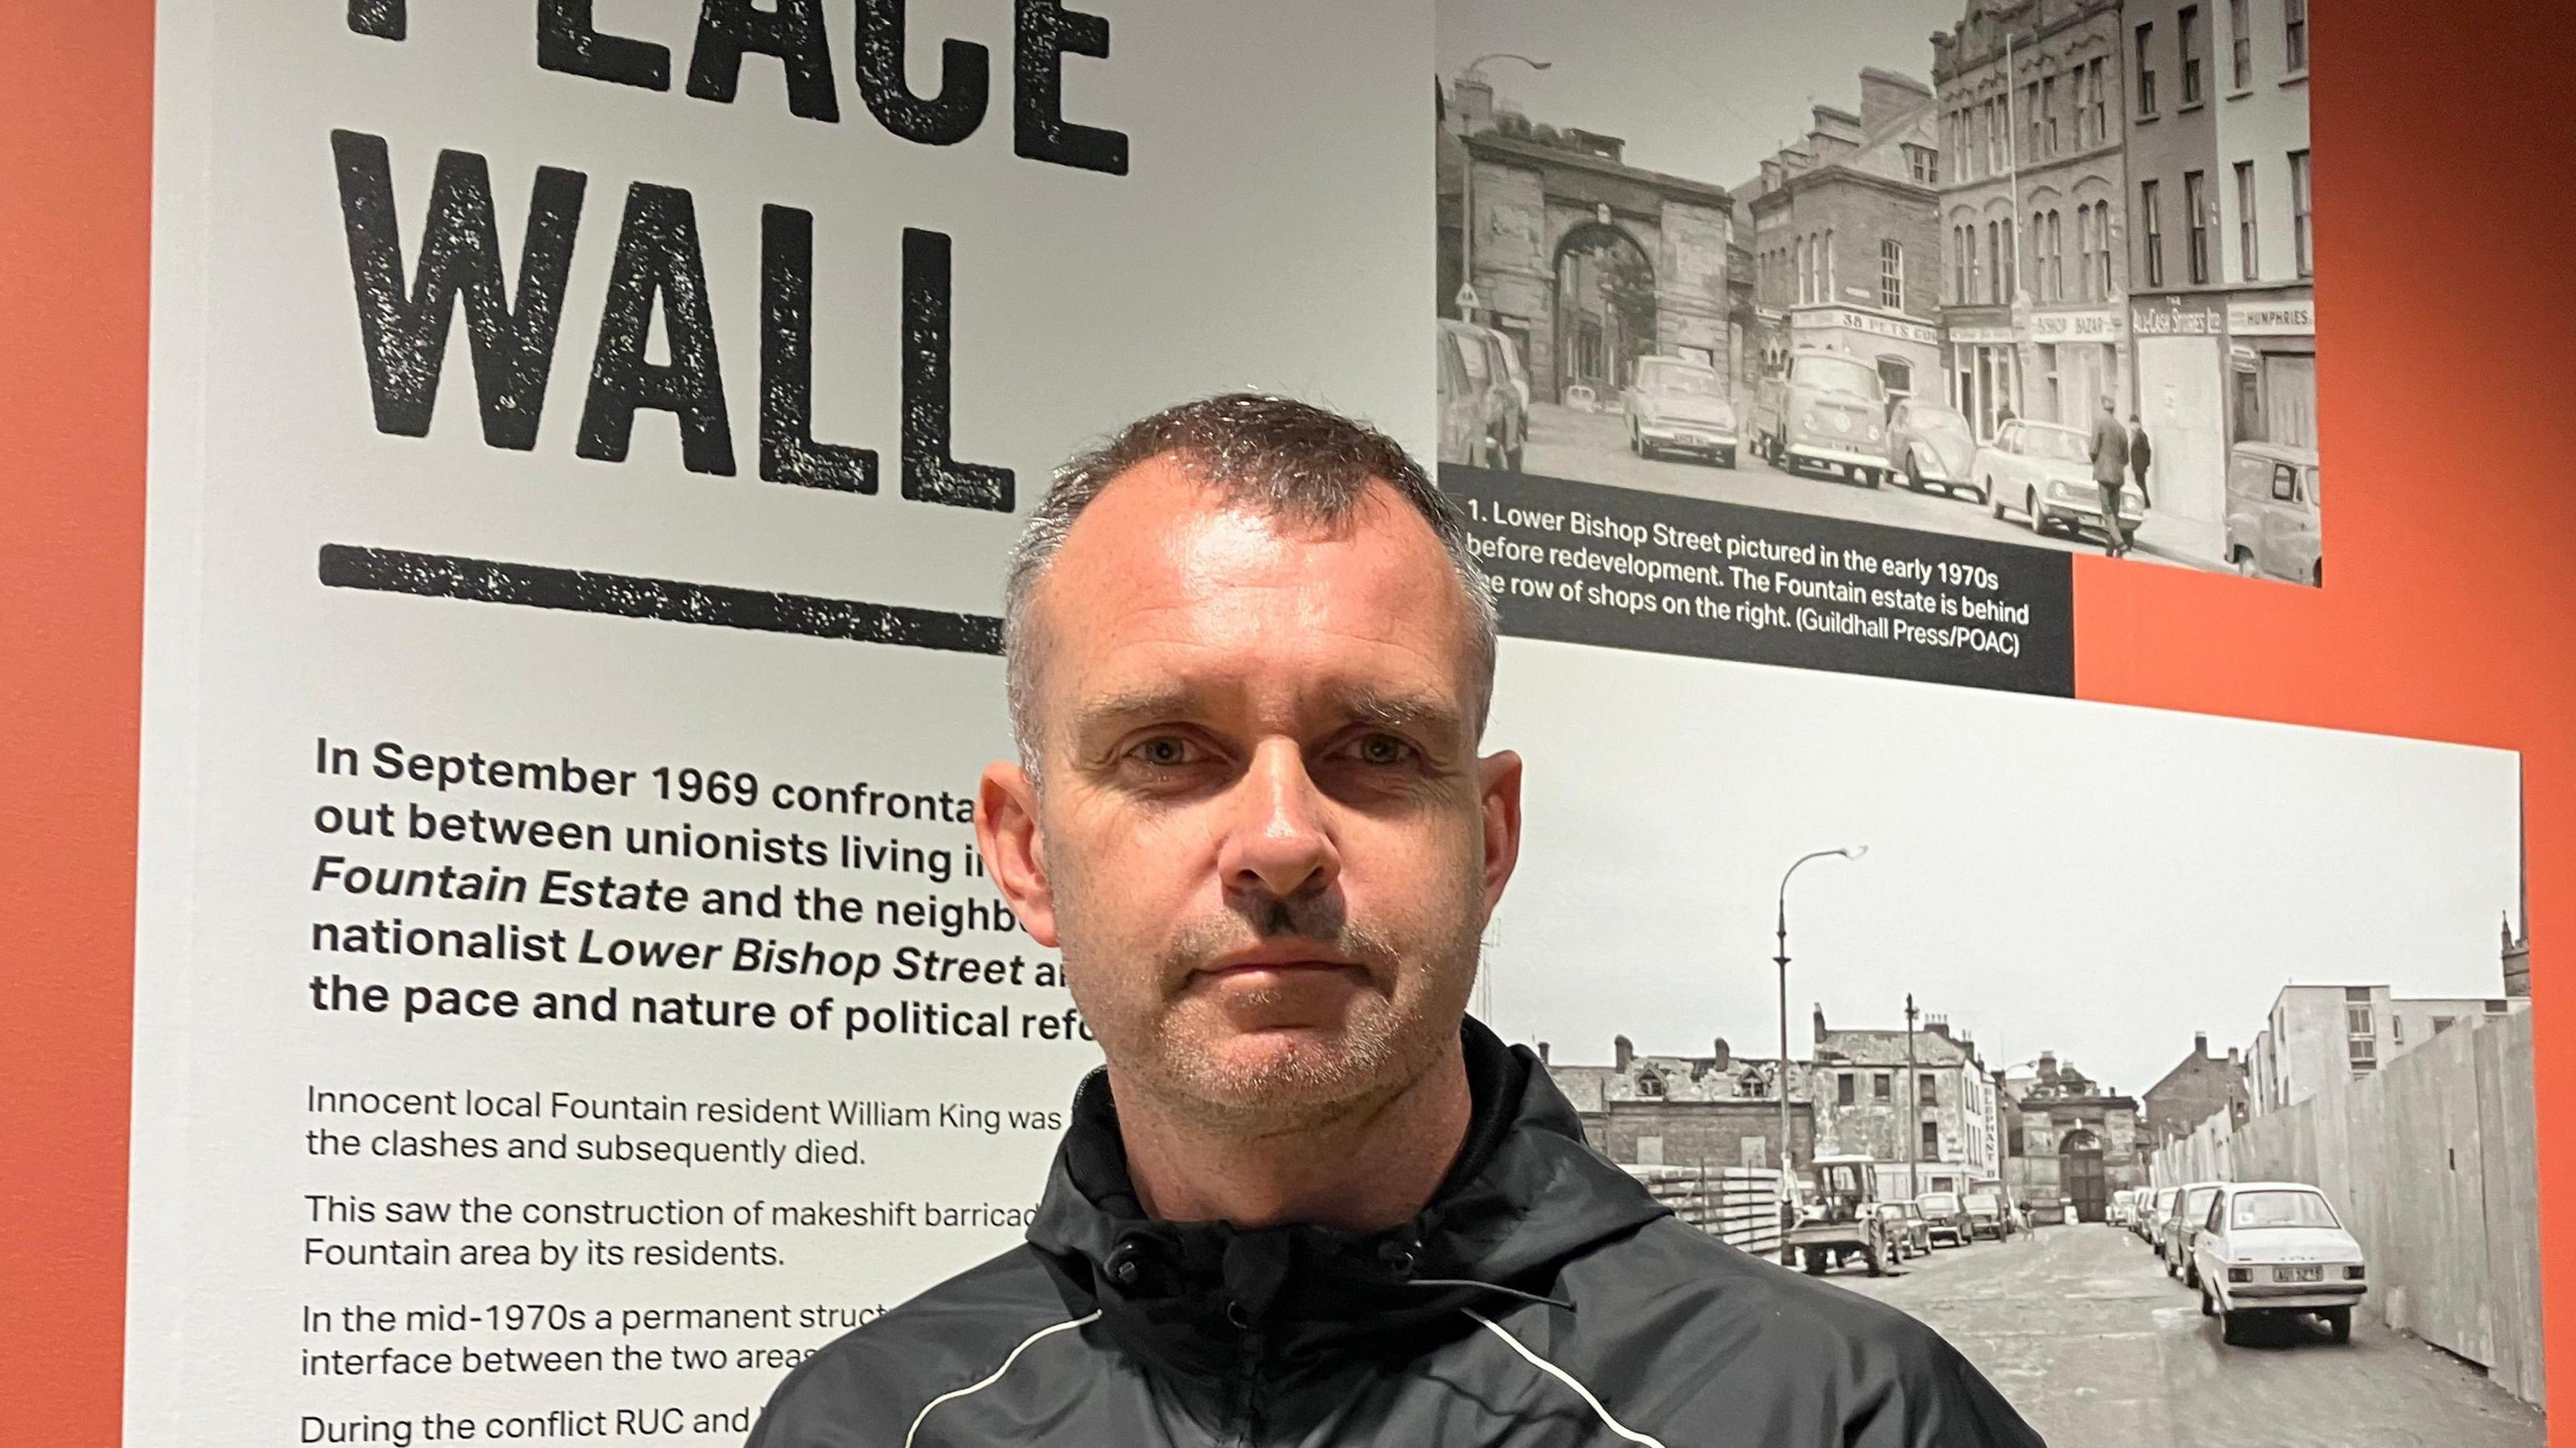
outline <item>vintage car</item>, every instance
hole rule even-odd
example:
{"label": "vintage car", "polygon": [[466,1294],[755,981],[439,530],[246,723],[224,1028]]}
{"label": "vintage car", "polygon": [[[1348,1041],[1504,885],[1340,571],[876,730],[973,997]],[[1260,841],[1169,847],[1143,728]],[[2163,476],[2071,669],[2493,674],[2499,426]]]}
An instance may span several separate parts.
{"label": "vintage car", "polygon": [[1898,401],[1889,414],[1886,456],[1896,479],[1913,492],[1937,488],[1950,497],[1975,492],[1973,465],[1977,446],[1968,420],[1956,410],[1928,400],[1909,398]]}
{"label": "vintage car", "polygon": [[2335,1342],[2349,1341],[2352,1307],[2364,1297],[2367,1281],[2364,1255],[2358,1241],[2344,1228],[2323,1193],[2312,1185],[2284,1182],[2249,1182],[2219,1186],[2198,1223],[2193,1253],[2202,1312],[2220,1318],[2224,1342],[2239,1343],[2249,1319],[2312,1314],[2322,1320]]}
{"label": "vintage car", "polygon": [[2162,1236],[2160,1251],[2168,1276],[2180,1278],[2188,1288],[2198,1286],[2196,1265],[2192,1256],[2194,1240],[2211,1201],[2224,1184],[2214,1182],[2188,1184],[2176,1193]]}
{"label": "vintage car", "polygon": [[[1992,442],[1977,451],[1972,468],[1975,484],[1994,517],[2002,520],[2008,511],[2022,511],[2034,534],[2063,532],[2072,537],[2087,529],[2103,532],[2101,486],[2094,481],[2088,434],[2076,428],[2015,419],[2002,425]],[[2122,488],[2120,524],[2125,541],[2143,521],[2143,503],[2136,488]]]}
{"label": "vintage car", "polygon": [[1507,334],[1490,327],[1479,326],[1474,329],[1483,342],[1488,367],[1497,389],[1496,401],[1499,411],[1494,449],[1500,468],[1515,472],[1522,470],[1529,425],[1529,387],[1516,344]]}
{"label": "vintage car", "polygon": [[2162,1229],[2171,1209],[2173,1197],[2177,1194],[2177,1187],[2155,1188],[2152,1194],[2144,1202],[2134,1228],[2141,1239],[2160,1254]]}
{"label": "vintage car", "polygon": [[1948,1192],[1926,1192],[1917,1197],[1915,1207],[1926,1223],[1926,1240],[1931,1245],[1937,1245],[1946,1240],[1950,1245],[1963,1246],[1971,1241],[1969,1221],[1959,1194]]}
{"label": "vintage car", "polygon": [[1881,1201],[1876,1206],[1883,1223],[1883,1235],[1892,1261],[1900,1263],[1929,1253],[1931,1249],[1922,1219],[1917,1215],[1912,1202],[1894,1201]]}
{"label": "vintage car", "polygon": [[1516,467],[1524,431],[1515,423],[1516,395],[1494,349],[1499,336],[1485,328],[1450,319],[1441,319],[1437,402],[1440,427],[1438,461],[1496,469]]}
{"label": "vintage car", "polygon": [[2118,1189],[2112,1193],[2106,1206],[2105,1223],[2117,1227],[2126,1227],[2133,1220],[2138,1193],[2137,1189]]}
{"label": "vintage car", "polygon": [[1867,1155],[1821,1155],[1813,1161],[1817,1188],[1799,1204],[1796,1218],[1784,1238],[1784,1252],[1801,1260],[1806,1272],[1819,1276],[1855,1257],[1864,1261],[1870,1276],[1883,1275],[1889,1260],[1887,1238],[1889,1229],[1876,1208],[1876,1161]]}
{"label": "vintage car", "polygon": [[2008,1240],[2014,1230],[2012,1214],[2004,1197],[1997,1192],[1972,1190],[1961,1198],[1962,1208],[1967,1217],[1970,1239],[1990,1235],[1998,1241]]}
{"label": "vintage car", "polygon": [[1711,367],[1675,357],[1650,356],[1639,358],[1622,400],[1628,417],[1631,451],[1650,460],[1666,452],[1685,452],[1707,457],[1726,467],[1734,468],[1739,441],[1736,416],[1724,379]]}
{"label": "vintage car", "polygon": [[1877,370],[1847,354],[1821,349],[1798,349],[1791,353],[1785,371],[1761,382],[1755,409],[1756,448],[1770,464],[1785,471],[1821,466],[1875,489],[1890,472],[1886,441],[1887,393]]}
{"label": "vintage car", "polygon": [[2228,466],[2225,535],[2227,556],[2240,573],[2322,585],[2318,457],[2313,450],[2256,442],[2240,442],[2231,447]]}

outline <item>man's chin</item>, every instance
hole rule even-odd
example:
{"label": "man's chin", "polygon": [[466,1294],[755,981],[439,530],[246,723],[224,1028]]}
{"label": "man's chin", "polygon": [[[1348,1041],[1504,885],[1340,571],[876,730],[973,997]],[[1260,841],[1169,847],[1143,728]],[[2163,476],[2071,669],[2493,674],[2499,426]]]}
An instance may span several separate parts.
{"label": "man's chin", "polygon": [[1207,1107],[1233,1114],[1302,1116],[1372,1098],[1401,1083],[1388,1079],[1397,1071],[1386,1041],[1371,1032],[1355,1032],[1346,1026],[1271,1025],[1229,1031],[1212,1039],[1176,1043],[1165,1064],[1175,1086]]}

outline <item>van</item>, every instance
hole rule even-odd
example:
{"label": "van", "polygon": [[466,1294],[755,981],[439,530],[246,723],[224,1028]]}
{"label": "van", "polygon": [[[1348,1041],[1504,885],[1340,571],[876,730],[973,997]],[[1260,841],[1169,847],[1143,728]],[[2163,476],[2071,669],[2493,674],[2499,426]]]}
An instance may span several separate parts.
{"label": "van", "polygon": [[2239,442],[2229,450],[2225,544],[2229,560],[2241,574],[2322,586],[2318,455],[2314,450],[2260,442]]}

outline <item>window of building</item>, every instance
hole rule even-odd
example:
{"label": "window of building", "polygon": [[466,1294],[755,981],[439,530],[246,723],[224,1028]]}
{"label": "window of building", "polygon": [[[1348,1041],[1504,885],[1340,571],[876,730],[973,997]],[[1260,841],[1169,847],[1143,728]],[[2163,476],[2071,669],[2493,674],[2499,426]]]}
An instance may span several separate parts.
{"label": "window of building", "polygon": [[2096,253],[2096,297],[2106,300],[2113,299],[2117,294],[2114,287],[2112,211],[2108,200],[2094,203],[2099,244]]}
{"label": "window of building", "polygon": [[2295,267],[2298,275],[2303,278],[2313,275],[2311,247],[2312,241],[2310,178],[2310,152],[2303,150],[2288,153]]}
{"label": "window of building", "polygon": [[1975,227],[1971,225],[1961,229],[1967,263],[1966,271],[1967,291],[1962,300],[1971,304],[1984,300],[1984,269],[1981,264]]}
{"label": "window of building", "polygon": [[2156,87],[2156,75],[2152,61],[2153,23],[2140,23],[2135,30],[2136,59],[2135,68],[2138,80],[2138,114],[2143,117],[2152,117],[2157,114]]}
{"label": "window of building", "polygon": [[1644,1098],[1663,1098],[1666,1094],[1665,1084],[1660,1074],[1650,1070],[1641,1074],[1637,1082],[1638,1094]]}
{"label": "window of building", "polygon": [[2160,206],[2160,183],[2152,178],[2141,182],[2141,209],[2142,243],[2147,285],[2151,288],[2161,288],[2165,285]]}
{"label": "window of building", "polygon": [[1921,1123],[1921,1152],[1924,1157],[1937,1159],[1940,1154],[1939,1125],[1936,1121],[1926,1121]]}
{"label": "window of building", "polygon": [[2368,1003],[2372,998],[2371,988],[2364,986],[2344,987],[2344,998],[2349,1003]]}
{"label": "window of building", "polygon": [[1886,1072],[1878,1072],[1873,1074],[1873,1097],[1879,1101],[1887,1101],[1891,1099],[1892,1091],[1891,1075]]}
{"label": "window of building", "polygon": [[2231,87],[2239,92],[2252,86],[2252,69],[2249,0],[2230,0],[2231,62]]}
{"label": "window of building", "polygon": [[2090,87],[2093,115],[2092,135],[2094,144],[2103,144],[2111,139],[2108,127],[2108,94],[2106,60],[2102,57],[2096,57],[2087,63],[2087,70],[2090,76]]}
{"label": "window of building", "polygon": [[1988,290],[1982,299],[1991,305],[2005,299],[2002,287],[2003,264],[2000,251],[2001,237],[2000,222],[1989,221],[1985,227],[1986,267]]}
{"label": "window of building", "polygon": [[1931,185],[1938,183],[1938,152],[1931,148],[1907,143],[1901,149],[1906,159],[1910,178],[1918,184]]}
{"label": "window of building", "polygon": [[2058,78],[2052,74],[2042,80],[2040,88],[2040,109],[2044,118],[2042,156],[2055,157],[2060,150],[2060,120],[2057,107]]}
{"label": "window of building", "polygon": [[1854,1072],[1837,1072],[1837,1105],[1848,1107],[1856,1104],[1856,1078]]}
{"label": "window of building", "polygon": [[2509,1014],[2510,1006],[2508,999],[2494,998],[2483,1001],[2483,1008],[2486,1014]]}
{"label": "window of building", "polygon": [[[2050,274],[2046,284],[2052,296],[2061,301],[2069,299],[2064,267],[2065,250],[2062,225],[2062,213],[2051,211],[2047,219],[2050,232]],[[2078,230],[2079,263],[2078,280],[2080,286],[2088,274],[2092,237],[2089,225],[2090,207],[2079,207]]]}
{"label": "window of building", "polygon": [[2183,106],[2199,105],[2203,99],[2202,29],[2200,8],[2196,6],[2185,6],[2177,12]]}
{"label": "window of building", "polygon": [[2438,1035],[2451,1028],[2456,1024],[2457,1017],[2446,1015],[2436,1015],[2431,1018],[2431,1027],[2433,1035]]}
{"label": "window of building", "polygon": [[2392,1044],[2403,1045],[2405,1040],[2402,1016],[2392,1014],[2390,1026]]}
{"label": "window of building", "polygon": [[2347,1034],[2354,1036],[2375,1036],[2373,1012],[2369,1005],[2352,1005],[2347,1007]]}
{"label": "window of building", "polygon": [[2027,139],[2025,146],[2028,158],[2035,162],[2046,155],[2042,145],[2043,120],[2045,107],[2041,82],[2033,81],[2023,88],[2022,107],[2027,128]]}
{"label": "window of building", "polygon": [[2000,253],[2002,260],[2001,290],[1997,301],[2009,303],[2014,300],[2019,290],[2018,239],[2015,222],[2008,218],[2001,222],[2002,238]]}
{"label": "window of building", "polygon": [[1927,1071],[1919,1074],[1920,1104],[1938,1104],[1940,1097],[1940,1079],[1937,1073]]}
{"label": "window of building", "polygon": [[1954,225],[1949,231],[1950,269],[1951,282],[1949,300],[1953,305],[1965,305],[1971,296],[1968,288],[1967,271],[1968,260],[1963,228]]}
{"label": "window of building", "polygon": [[2206,285],[2210,279],[2208,199],[2205,172],[2193,171],[2184,173],[2185,202],[2187,217],[2187,255],[2189,279],[2194,285]]}
{"label": "window of building", "polygon": [[1824,278],[1823,294],[1816,299],[1822,303],[1842,300],[1838,280],[1837,261],[1833,230],[1827,229],[1823,238]]}
{"label": "window of building", "polygon": [[1893,240],[1882,240],[1880,250],[1879,302],[1882,307],[1894,311],[1902,311],[1905,305],[1903,245]]}
{"label": "window of building", "polygon": [[2376,1038],[2354,1037],[2348,1041],[2348,1060],[2354,1072],[2376,1069]]}
{"label": "window of building", "polygon": [[2306,0],[2284,0],[2285,42],[2285,67],[2291,75],[2303,74],[2308,68],[2308,33]]}
{"label": "window of building", "polygon": [[2256,181],[2254,165],[2249,161],[2235,162],[2236,202],[2239,214],[2238,236],[2241,280],[2256,281],[2260,274],[2256,200]]}

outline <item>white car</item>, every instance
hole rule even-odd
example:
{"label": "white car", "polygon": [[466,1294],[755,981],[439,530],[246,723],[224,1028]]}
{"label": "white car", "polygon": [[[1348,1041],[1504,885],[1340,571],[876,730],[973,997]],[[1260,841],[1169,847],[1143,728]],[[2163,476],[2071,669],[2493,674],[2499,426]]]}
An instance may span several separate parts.
{"label": "white car", "polygon": [[[2022,512],[2034,534],[2062,532],[2074,537],[2088,528],[2100,534],[2104,528],[2101,485],[2094,480],[2089,433],[2071,427],[2016,419],[2003,425],[1992,442],[1977,451],[1972,465],[1976,485],[1994,517],[2001,520],[2009,510]],[[2143,520],[2143,503],[2136,487],[2121,490],[2120,522],[2124,536],[2133,534]]]}
{"label": "white car", "polygon": [[1668,452],[1688,452],[1712,459],[1721,466],[1734,468],[1739,441],[1737,418],[1724,380],[1714,369],[1679,357],[1651,356],[1638,359],[1632,381],[1623,398],[1629,418],[1631,451],[1650,460]]}
{"label": "white car", "polygon": [[2365,1295],[2367,1279],[2363,1252],[2318,1187],[2292,1182],[2252,1182],[2221,1185],[2200,1223],[2193,1247],[2203,1314],[2220,1317],[2224,1342],[2239,1343],[2246,1322],[2259,1317],[2313,1315],[2322,1320],[2336,1343],[2349,1341],[2352,1309]]}

